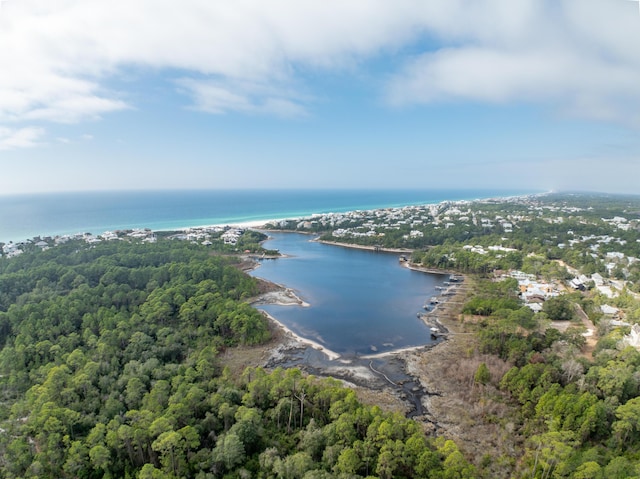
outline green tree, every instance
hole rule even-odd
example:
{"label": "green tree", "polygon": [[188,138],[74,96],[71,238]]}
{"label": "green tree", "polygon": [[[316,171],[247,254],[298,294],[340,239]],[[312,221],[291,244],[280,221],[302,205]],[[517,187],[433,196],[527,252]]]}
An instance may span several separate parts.
{"label": "green tree", "polygon": [[575,308],[568,298],[564,296],[558,296],[547,299],[543,305],[543,310],[551,320],[573,320],[575,313]]}
{"label": "green tree", "polygon": [[612,425],[612,430],[620,446],[636,443],[640,435],[640,397],[636,397],[621,405],[615,410],[615,415],[617,419]]}
{"label": "green tree", "polygon": [[243,443],[237,435],[232,433],[227,433],[218,440],[216,447],[212,450],[212,455],[215,461],[223,464],[228,470],[235,466],[243,463],[246,457],[245,449]]}
{"label": "green tree", "polygon": [[305,452],[298,452],[288,456],[282,460],[278,459],[275,464],[273,469],[280,479],[302,479],[306,472],[310,470],[313,467],[314,463],[310,456]]}
{"label": "green tree", "polygon": [[482,362],[478,367],[474,375],[474,383],[479,384],[485,385],[489,383],[491,379],[491,374],[485,362]]}
{"label": "green tree", "polygon": [[355,450],[349,447],[344,448],[338,458],[336,465],[334,466],[334,470],[339,473],[343,473],[352,475],[357,473],[361,466],[362,462],[360,457]]}

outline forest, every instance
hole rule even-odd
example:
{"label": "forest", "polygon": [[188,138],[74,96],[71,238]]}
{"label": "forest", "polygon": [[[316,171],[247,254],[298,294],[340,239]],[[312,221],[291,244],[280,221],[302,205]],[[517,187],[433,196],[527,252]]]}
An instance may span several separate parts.
{"label": "forest", "polygon": [[451,440],[427,438],[417,422],[358,402],[353,391],[334,380],[305,376],[298,369],[266,371],[251,367],[235,378],[219,359],[224,349],[265,342],[271,333],[264,317],[245,302],[258,293],[257,281],[236,268],[238,259],[189,242],[162,240],[154,244],[117,241],[88,245],[76,240],[45,251],[32,250],[14,258],[0,258],[0,478],[122,478],[214,478],[343,478],[378,477],[473,478],[481,475]]}
{"label": "forest", "polygon": [[585,339],[577,325],[562,332],[549,326],[548,313],[535,313],[508,300],[514,297],[514,289],[487,280],[479,286],[480,294],[465,305],[465,313],[476,317],[474,329],[478,342],[478,352],[503,359],[510,368],[503,375],[495,375],[482,363],[475,375],[475,381],[482,384],[480,395],[482,401],[506,404],[513,408],[508,415],[489,415],[485,421],[518,424],[513,439],[514,443],[521,443],[523,448],[516,461],[513,477],[540,478],[627,478],[640,477],[640,354],[635,348],[618,343],[619,332],[602,332],[592,354],[584,354]]}
{"label": "forest", "polygon": [[[480,255],[450,237],[412,254],[414,264],[468,273],[469,291],[460,307],[457,329],[466,337],[459,364],[475,364],[470,372],[453,364],[449,373],[468,399],[476,421],[492,426],[502,450],[472,455],[446,431],[436,433],[423,422],[359,401],[355,391],[337,380],[312,376],[297,369],[263,369],[255,365],[234,373],[225,365],[224,352],[269,342],[272,330],[265,317],[248,303],[260,293],[259,282],[242,271],[238,250],[261,254],[261,234],[253,232],[236,246],[173,240],[168,233],[152,243],[123,240],[88,244],[77,239],[42,251],[32,244],[18,257],[0,259],[0,478],[300,478],[304,479],[411,478],[564,478],[581,479],[640,478],[640,352],[620,342],[630,326],[612,328],[599,309],[605,299],[594,290],[577,291],[547,300],[539,313],[521,304],[515,279],[498,280],[490,273],[497,269],[516,269],[559,281],[570,278],[566,264],[588,273],[603,268],[588,244],[560,250],[554,242],[567,240],[561,230],[584,228],[577,218],[561,226],[545,221],[534,222],[504,243],[516,250]],[[628,281],[628,288],[606,302],[625,311],[628,322],[640,321],[640,304],[632,289],[639,284]],[[576,311],[581,311],[598,327],[596,346],[588,351]],[[472,239],[474,245],[489,247],[499,237],[486,231]],[[606,205],[589,213],[594,221],[612,211]],[[625,232],[631,253],[638,232]],[[628,279],[636,272],[629,264]],[[473,428],[473,421],[457,426]]]}

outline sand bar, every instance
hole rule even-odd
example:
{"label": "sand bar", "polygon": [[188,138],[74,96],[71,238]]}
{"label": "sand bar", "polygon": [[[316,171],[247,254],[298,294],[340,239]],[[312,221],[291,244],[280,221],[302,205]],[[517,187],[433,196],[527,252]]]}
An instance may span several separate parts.
{"label": "sand bar", "polygon": [[434,342],[436,343],[431,343],[401,348],[379,353],[371,354],[364,355],[359,357],[363,359],[376,359],[403,353],[413,351],[429,348],[436,346],[440,342]]}

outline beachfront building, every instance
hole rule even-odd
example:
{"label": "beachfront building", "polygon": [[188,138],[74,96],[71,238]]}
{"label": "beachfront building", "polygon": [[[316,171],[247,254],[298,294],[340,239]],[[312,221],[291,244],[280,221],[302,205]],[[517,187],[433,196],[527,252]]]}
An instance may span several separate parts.
{"label": "beachfront building", "polygon": [[17,256],[23,253],[24,252],[20,249],[18,244],[10,242],[10,243],[4,245],[3,248],[3,254],[7,256],[9,258]]}

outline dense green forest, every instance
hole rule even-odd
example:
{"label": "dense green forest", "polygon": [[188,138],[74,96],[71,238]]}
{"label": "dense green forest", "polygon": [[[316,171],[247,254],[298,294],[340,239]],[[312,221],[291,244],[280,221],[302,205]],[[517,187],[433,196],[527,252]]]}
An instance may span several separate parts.
{"label": "dense green forest", "polygon": [[105,242],[90,246],[75,240],[43,252],[35,249],[12,259],[0,259],[0,465],[0,477],[78,478],[279,477],[284,478],[431,477],[435,478],[478,477],[478,471],[470,465],[452,441],[426,439],[417,422],[358,403],[353,392],[335,381],[303,376],[298,370],[247,369],[241,377],[232,377],[219,360],[219,352],[239,344],[256,344],[269,339],[269,329],[262,315],[243,301],[257,294],[257,281],[236,269],[234,257],[213,254],[209,248],[183,241],[159,241],[154,244],[139,244],[123,241]]}
{"label": "dense green forest", "polygon": [[533,478],[594,478],[599,479],[640,477],[640,353],[635,348],[619,344],[621,331],[603,332],[592,355],[584,353],[585,338],[579,323],[563,332],[549,326],[549,315],[571,303],[564,296],[543,312],[535,314],[515,301],[513,280],[498,282],[486,280],[479,285],[478,292],[464,307],[464,313],[477,318],[472,328],[477,338],[477,352],[499,357],[512,367],[504,375],[492,376],[483,363],[476,373],[474,381],[484,384],[479,396],[488,411],[497,410],[489,404],[506,404],[512,407],[510,414],[493,415],[490,411],[484,420],[504,425],[516,424],[512,441],[522,444],[523,450],[517,461],[512,477]]}
{"label": "dense green forest", "polygon": [[[600,219],[619,212],[630,216],[628,206],[616,199],[560,223],[540,218],[521,223],[513,235],[478,227],[471,244],[486,251],[480,255],[469,249],[469,239],[455,238],[457,227],[432,229],[433,233],[410,241],[440,241],[414,252],[413,263],[475,274],[461,310],[460,326],[468,340],[460,360],[478,363],[461,381],[470,407],[480,411],[473,419],[493,426],[509,447],[473,458],[453,441],[425,433],[425,423],[358,402],[355,392],[337,381],[309,376],[296,369],[267,371],[253,366],[234,376],[224,364],[223,353],[230,348],[263,344],[271,338],[267,320],[246,302],[259,294],[259,283],[241,270],[237,251],[261,252],[259,233],[251,232],[235,245],[170,240],[171,234],[161,235],[155,244],[125,240],[87,244],[76,239],[44,251],[28,243],[20,256],[0,259],[0,478],[185,478],[444,478],[640,478],[640,352],[619,342],[631,327],[611,327],[601,316],[602,296],[595,290],[576,291],[548,300],[537,314],[521,304],[515,279],[495,280],[481,279],[496,269],[517,269],[549,279],[570,279],[569,266],[585,273],[603,272],[606,251],[638,255],[638,229],[616,231],[617,244],[589,239],[563,249],[557,246],[583,234],[613,235],[612,226]],[[625,262],[617,272],[627,279],[625,289],[606,302],[621,309],[631,324],[640,321],[640,302],[636,298],[638,263]],[[596,324],[598,339],[595,349],[585,349],[584,327],[576,318],[579,310]],[[522,206],[482,204],[483,213],[522,213]],[[572,325],[561,331],[551,326],[551,319]],[[510,249],[488,250],[495,243]],[[473,427],[473,423],[459,423],[455,427]]]}

